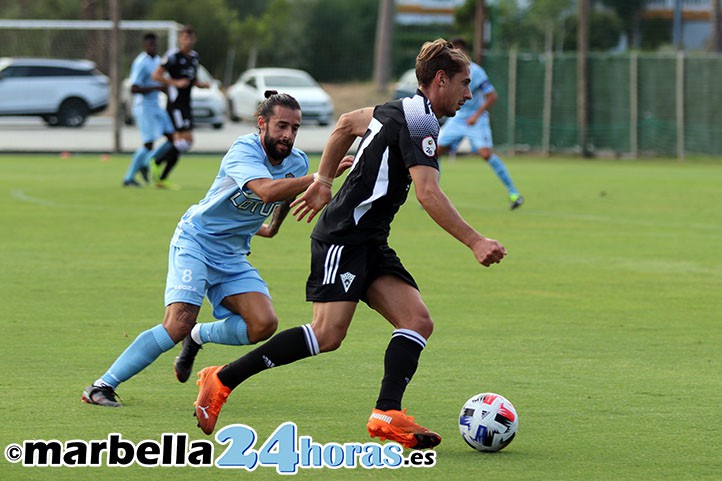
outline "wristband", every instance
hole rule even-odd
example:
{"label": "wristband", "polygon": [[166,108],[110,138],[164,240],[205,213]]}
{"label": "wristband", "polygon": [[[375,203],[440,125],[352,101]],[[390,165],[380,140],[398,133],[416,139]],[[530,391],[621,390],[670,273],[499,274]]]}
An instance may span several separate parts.
{"label": "wristband", "polygon": [[318,182],[325,186],[329,187],[327,188],[332,188],[333,184],[333,180],[332,178],[323,176],[317,172],[313,174],[313,178],[315,182]]}

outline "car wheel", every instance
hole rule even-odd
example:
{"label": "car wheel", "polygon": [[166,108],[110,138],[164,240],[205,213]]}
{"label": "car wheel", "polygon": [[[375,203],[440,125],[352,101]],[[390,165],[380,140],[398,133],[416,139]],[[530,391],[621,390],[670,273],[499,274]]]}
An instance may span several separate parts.
{"label": "car wheel", "polygon": [[241,119],[235,113],[232,100],[230,98],[228,101],[228,107],[229,117],[232,122],[239,122]]}
{"label": "car wheel", "polygon": [[81,127],[85,122],[89,113],[89,108],[84,100],[77,98],[71,98],[64,100],[59,109],[57,114],[60,125],[68,127]]}
{"label": "car wheel", "polygon": [[223,128],[223,124],[221,123],[213,123],[212,125],[213,129],[218,130]]}
{"label": "car wheel", "polygon": [[125,125],[130,126],[134,125],[134,119],[127,106],[123,103],[121,107],[122,113],[122,117]]}
{"label": "car wheel", "polygon": [[42,117],[46,124],[51,127],[55,127],[59,126],[59,120],[57,116],[55,115],[44,115]]}

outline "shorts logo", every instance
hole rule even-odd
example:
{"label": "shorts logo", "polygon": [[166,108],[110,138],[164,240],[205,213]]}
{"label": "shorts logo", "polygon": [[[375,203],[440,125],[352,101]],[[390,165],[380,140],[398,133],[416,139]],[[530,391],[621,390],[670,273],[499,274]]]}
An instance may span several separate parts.
{"label": "shorts logo", "polygon": [[428,157],[434,157],[436,154],[436,148],[437,148],[435,139],[430,136],[426,136],[422,141],[422,149],[424,153]]}
{"label": "shorts logo", "polygon": [[352,283],[356,276],[349,272],[345,272],[347,273],[344,273],[339,276],[342,282],[345,292],[349,292],[348,291]]}

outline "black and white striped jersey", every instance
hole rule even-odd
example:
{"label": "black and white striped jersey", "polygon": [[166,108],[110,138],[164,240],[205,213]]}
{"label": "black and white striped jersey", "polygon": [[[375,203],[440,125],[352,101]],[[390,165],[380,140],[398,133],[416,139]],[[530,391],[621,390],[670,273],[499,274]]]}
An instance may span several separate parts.
{"label": "black and white striped jersey", "polygon": [[354,162],[345,182],[322,213],[311,235],[313,239],[340,245],[357,245],[365,242],[386,243],[390,232],[390,224],[402,204],[406,201],[411,182],[409,168],[418,165],[426,165],[438,169],[437,146],[439,123],[432,110],[429,100],[418,91],[414,97],[395,100],[376,107],[367,131],[361,141]]}

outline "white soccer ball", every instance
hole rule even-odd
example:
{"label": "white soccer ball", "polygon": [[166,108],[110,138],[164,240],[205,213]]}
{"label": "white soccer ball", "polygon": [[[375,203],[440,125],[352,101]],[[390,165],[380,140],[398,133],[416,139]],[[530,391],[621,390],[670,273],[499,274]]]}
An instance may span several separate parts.
{"label": "white soccer ball", "polygon": [[459,420],[460,433],[465,442],[475,449],[482,452],[497,452],[506,447],[514,438],[518,429],[518,416],[515,408],[509,400],[499,394],[491,393],[482,393],[476,395],[468,400],[461,409]]}

